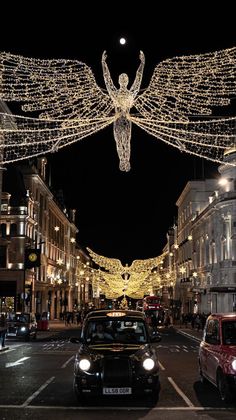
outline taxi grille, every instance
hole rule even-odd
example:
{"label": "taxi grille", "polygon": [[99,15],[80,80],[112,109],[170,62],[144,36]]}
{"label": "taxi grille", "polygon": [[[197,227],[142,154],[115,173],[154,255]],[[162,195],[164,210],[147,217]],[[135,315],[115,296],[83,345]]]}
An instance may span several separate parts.
{"label": "taxi grille", "polygon": [[108,359],[110,358],[104,359],[103,377],[104,385],[109,386],[127,386],[131,384],[131,369],[130,362],[128,359],[124,359],[120,358],[120,359],[116,358]]}
{"label": "taxi grille", "polygon": [[8,329],[8,333],[16,333],[17,331],[17,327],[13,326],[9,326]]}

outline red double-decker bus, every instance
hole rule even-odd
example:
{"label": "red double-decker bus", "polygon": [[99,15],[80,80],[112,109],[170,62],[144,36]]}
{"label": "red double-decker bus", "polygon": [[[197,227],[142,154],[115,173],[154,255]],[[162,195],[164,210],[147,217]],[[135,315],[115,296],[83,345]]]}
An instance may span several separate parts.
{"label": "red double-decker bus", "polygon": [[161,304],[161,298],[158,296],[147,296],[143,298],[143,310],[158,310],[160,308]]}
{"label": "red double-decker bus", "polygon": [[165,314],[164,309],[161,304],[161,298],[158,296],[145,296],[143,300],[143,310],[147,318],[148,323],[152,324],[154,326],[162,325],[164,322],[164,316]]}

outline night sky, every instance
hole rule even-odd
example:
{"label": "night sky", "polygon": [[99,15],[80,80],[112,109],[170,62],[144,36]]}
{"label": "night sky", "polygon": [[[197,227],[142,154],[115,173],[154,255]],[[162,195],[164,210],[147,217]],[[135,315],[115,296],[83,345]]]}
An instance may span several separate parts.
{"label": "night sky", "polygon": [[[162,60],[173,56],[203,53],[236,46],[235,16],[231,1],[224,1],[220,7],[213,2],[189,2],[189,8],[184,10],[184,2],[166,2],[165,8],[160,6],[161,2],[156,2],[155,9],[153,0],[144,2],[130,1],[110,2],[106,13],[102,1],[94,10],[93,2],[87,2],[87,7],[74,0],[61,3],[51,2],[53,10],[48,11],[49,1],[32,2],[32,9],[6,4],[1,11],[0,40],[1,50],[36,58],[66,58],[77,59],[84,62],[91,67],[99,86],[104,88],[101,65],[102,51],[107,50],[107,61],[114,83],[118,86],[118,75],[126,71],[132,84],[139,64],[139,51],[143,50],[146,61],[141,89],[147,87],[155,66]],[[89,137],[52,155],[47,155],[51,174],[52,186],[54,190],[63,189],[66,207],[77,209],[78,241],[82,247],[89,247],[99,254],[121,259],[122,263],[131,263],[133,259],[140,259],[154,257],[161,253],[166,241],[166,233],[173,224],[177,213],[175,203],[188,180],[206,177],[218,177],[217,165],[178,151],[133,126],[131,145],[131,171],[125,174],[119,170],[119,162],[111,126]],[[120,36],[127,37],[127,44],[123,47],[119,43]],[[213,9],[206,11],[204,3],[212,4]],[[130,11],[125,10],[129,3]]]}

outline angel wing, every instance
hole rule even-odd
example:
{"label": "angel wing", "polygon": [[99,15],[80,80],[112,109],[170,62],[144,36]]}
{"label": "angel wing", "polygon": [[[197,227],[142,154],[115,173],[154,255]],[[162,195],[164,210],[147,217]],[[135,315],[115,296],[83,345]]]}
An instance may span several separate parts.
{"label": "angel wing", "polygon": [[164,253],[157,257],[152,258],[143,260],[134,260],[130,266],[123,266],[120,260],[118,259],[104,257],[97,254],[93,251],[87,247],[88,252],[95,263],[109,271],[110,273],[119,274],[121,275],[126,273],[131,274],[136,273],[140,273],[151,270],[159,265],[163,262],[163,258],[168,253]]}
{"label": "angel wing", "polygon": [[138,273],[149,272],[153,269],[162,264],[164,258],[167,253],[164,253],[159,256],[152,258],[141,260],[134,260],[129,268],[129,272],[132,273]]}
{"label": "angel wing", "polygon": [[189,116],[194,115],[207,115],[211,114],[211,107],[227,105],[230,103],[230,96],[235,95],[236,91],[236,47],[233,48],[199,55],[182,56],[169,59],[163,61],[155,67],[154,72],[149,85],[143,94],[139,95],[136,99],[134,103],[135,108],[139,111],[142,116],[148,119],[155,119],[163,121],[188,121]]}
{"label": "angel wing", "polygon": [[110,115],[114,107],[109,95],[105,94],[97,85],[91,69],[85,64],[79,61],[62,59],[58,60],[42,60],[24,57],[3,52],[0,56],[0,97],[2,101],[24,101],[23,110],[40,112],[39,118],[30,118],[26,116],[12,115],[6,112],[0,114],[0,122],[1,146],[4,150],[2,163],[28,158],[49,152],[54,152],[61,148],[78,141],[106,127],[114,121],[114,115]]}
{"label": "angel wing", "polygon": [[[134,105],[140,114],[130,116],[131,121],[158,139],[185,152],[223,164],[225,153],[235,147],[236,123],[236,117],[205,118],[212,113],[211,107],[229,105],[231,96],[236,94],[236,47],[206,54],[175,57],[164,61],[156,66],[148,88],[139,96],[135,100]],[[235,166],[235,162],[229,162],[229,165]]]}
{"label": "angel wing", "polygon": [[89,248],[85,248],[88,250],[89,254],[95,263],[101,267],[105,268],[107,270],[111,273],[118,274],[123,274],[124,272],[124,268],[120,260],[118,259],[112,258],[108,258],[97,254]]}
{"label": "angel wing", "polygon": [[95,118],[100,118],[109,116],[114,107],[109,95],[104,93],[97,85],[93,74],[90,68],[82,62],[75,60],[60,59],[44,60],[25,57],[4,52],[0,53],[0,98],[4,101],[21,101],[25,104],[21,107],[25,111],[41,111],[40,118],[52,119]]}

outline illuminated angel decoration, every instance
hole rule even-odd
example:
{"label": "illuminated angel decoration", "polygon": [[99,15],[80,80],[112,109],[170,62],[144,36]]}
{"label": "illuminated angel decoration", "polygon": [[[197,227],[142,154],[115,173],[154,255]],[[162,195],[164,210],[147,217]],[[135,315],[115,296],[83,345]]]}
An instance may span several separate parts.
{"label": "illuminated angel decoration", "polygon": [[97,254],[93,251],[91,249],[87,248],[90,256],[96,264],[110,272],[110,273],[122,275],[127,274],[139,274],[145,272],[150,272],[150,271],[163,263],[163,260],[166,253],[163,253],[162,255],[152,258],[140,260],[134,260],[130,266],[127,265],[123,266],[120,260],[115,258],[110,258]]}
{"label": "illuminated angel decoration", "polygon": [[144,66],[144,54],[140,52],[140,63],[133,86],[128,90],[128,75],[122,74],[119,78],[120,87],[118,90],[112,81],[106,61],[106,51],[102,57],[103,74],[107,92],[99,87],[90,68],[80,61],[63,59],[44,60],[24,57],[4,52],[0,54],[0,99],[7,102],[18,101],[23,103],[23,111],[40,113],[36,117],[10,115],[6,113],[1,114],[0,146],[3,163],[11,162],[55,151],[95,133],[113,123],[115,140],[120,162],[120,169],[127,172],[130,168],[131,123],[135,124],[158,139],[183,151],[221,163],[224,159],[224,153],[235,146],[235,127],[236,117],[211,117],[212,107],[229,105],[232,97],[236,92],[236,47],[200,55],[181,56],[165,60],[156,66],[149,84],[141,93],[140,89]]}
{"label": "illuminated angel decoration", "polygon": [[[163,264],[164,258],[167,254],[166,252],[159,256],[152,258],[141,260],[134,260],[130,266],[127,265],[123,266],[120,260],[115,258],[110,258],[97,254],[87,247],[89,254],[92,259],[99,266],[99,278],[100,276],[99,286],[103,293],[108,297],[115,298],[120,296],[123,294],[133,298],[142,298],[152,286],[152,270]],[[106,271],[100,270],[100,268],[104,268]]]}

